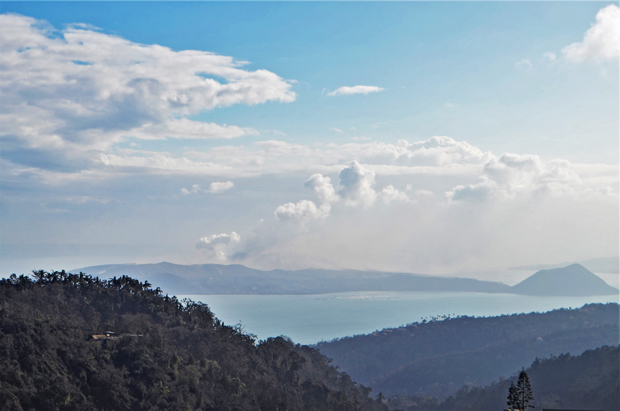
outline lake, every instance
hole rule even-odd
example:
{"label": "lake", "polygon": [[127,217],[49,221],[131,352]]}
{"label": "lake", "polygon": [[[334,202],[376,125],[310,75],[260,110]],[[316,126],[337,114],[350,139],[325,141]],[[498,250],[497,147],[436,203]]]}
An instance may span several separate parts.
{"label": "lake", "polygon": [[188,298],[208,304],[217,317],[229,325],[241,322],[247,332],[257,335],[259,339],[282,335],[289,336],[295,343],[310,344],[350,335],[371,333],[384,328],[396,327],[436,316],[448,315],[491,316],[520,313],[543,312],[559,308],[576,308],[588,303],[619,302],[619,296],[561,297],[549,297],[461,292],[348,292],[316,295],[183,295],[178,298]]}

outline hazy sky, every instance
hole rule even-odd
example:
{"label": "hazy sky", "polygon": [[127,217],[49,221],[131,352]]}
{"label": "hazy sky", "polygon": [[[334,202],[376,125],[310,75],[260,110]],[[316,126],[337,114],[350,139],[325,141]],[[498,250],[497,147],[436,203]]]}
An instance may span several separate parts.
{"label": "hazy sky", "polygon": [[125,262],[238,263],[258,268],[361,268],[430,273],[484,270],[536,263],[551,263],[617,255],[619,243],[619,89],[620,9],[612,3],[586,2],[236,3],[20,3],[2,2],[0,20],[1,255],[5,272]]}

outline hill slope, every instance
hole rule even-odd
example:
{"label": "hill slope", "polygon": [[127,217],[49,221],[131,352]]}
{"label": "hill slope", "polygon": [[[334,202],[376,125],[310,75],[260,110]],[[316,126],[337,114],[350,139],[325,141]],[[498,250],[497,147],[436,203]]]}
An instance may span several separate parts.
{"label": "hill slope", "polygon": [[[295,345],[285,338],[271,338],[260,343],[237,327],[226,326],[214,316],[206,305],[162,296],[160,291],[129,277],[122,277],[107,281],[83,275],[68,275],[63,272],[47,273],[39,271],[35,282],[24,276],[0,280],[0,402],[3,410],[176,410],[195,409],[216,411],[237,410],[386,410],[385,406],[369,399],[370,389],[354,384],[349,376],[331,367],[324,357],[311,347]],[[115,332],[115,336],[102,336],[108,329]]]}
{"label": "hill slope", "polygon": [[618,304],[593,304],[577,309],[484,318],[463,317],[441,321],[409,325],[369,335],[350,337],[317,344],[317,348],[356,380],[388,395],[428,395],[444,397],[466,384],[475,385],[487,384],[502,376],[509,376],[513,371],[529,364],[536,358],[569,352],[575,353],[605,345],[616,345],[619,340],[619,319]]}
{"label": "hill slope", "polygon": [[502,283],[463,278],[450,278],[411,274],[369,271],[308,269],[291,271],[281,270],[262,271],[236,264],[232,265],[205,264],[201,265],[181,265],[164,262],[156,264],[125,264],[87,267],[71,271],[75,273],[82,272],[88,274],[109,277],[126,275],[141,279],[147,279],[171,294],[265,294],[269,295],[280,294],[318,294],[355,291],[461,291],[484,292],[510,292],[510,287]]}
{"label": "hill slope", "polygon": [[[541,360],[536,360],[526,371],[529,377],[537,409],[595,409],[607,411],[615,411],[620,409],[620,377],[619,373],[620,353],[619,347],[604,346],[596,349],[586,351],[579,356],[564,354]],[[497,411],[505,408],[507,395],[511,381],[516,382],[516,375],[511,378],[499,381],[484,387],[463,387],[455,396],[439,402],[432,398],[408,397],[393,398],[390,404],[392,409],[397,408],[404,411],[454,410]]]}
{"label": "hill slope", "polygon": [[523,295],[576,296],[601,295],[617,295],[619,290],[610,286],[603,280],[579,264],[575,264],[565,267],[545,270],[541,270],[519,283],[511,287],[510,292]]}

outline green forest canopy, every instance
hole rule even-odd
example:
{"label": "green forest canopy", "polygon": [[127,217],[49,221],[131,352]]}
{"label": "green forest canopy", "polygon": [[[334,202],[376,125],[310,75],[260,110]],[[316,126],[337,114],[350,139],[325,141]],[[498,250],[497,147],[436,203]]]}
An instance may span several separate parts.
{"label": "green forest canopy", "polygon": [[[355,384],[348,375],[337,370],[314,348],[294,344],[284,336],[260,341],[236,327],[228,326],[213,316],[207,305],[162,294],[160,289],[126,276],[104,280],[89,275],[39,271],[34,273],[34,279],[15,275],[0,281],[0,401],[5,410],[274,410],[386,410],[385,406],[369,398],[371,389]],[[92,336],[107,331],[129,336],[96,340]]]}

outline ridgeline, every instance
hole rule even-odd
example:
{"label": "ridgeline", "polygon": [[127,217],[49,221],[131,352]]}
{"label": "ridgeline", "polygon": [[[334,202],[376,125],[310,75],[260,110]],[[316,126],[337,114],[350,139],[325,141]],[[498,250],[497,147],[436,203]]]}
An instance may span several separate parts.
{"label": "ridgeline", "polygon": [[576,354],[606,345],[615,346],[619,340],[619,304],[605,304],[590,304],[578,309],[561,309],[548,312],[477,318],[465,316],[438,321],[416,323],[371,334],[343,338],[316,344],[318,349],[357,381],[370,386],[377,392],[381,392],[387,396],[401,395],[432,396],[444,399],[465,385],[480,386],[511,374],[532,363],[535,359],[566,353]]}
{"label": "ridgeline", "polygon": [[[620,411],[620,396],[619,347],[604,346],[593,350],[588,350],[577,356],[565,354],[544,359],[536,359],[526,371],[530,379],[537,410],[545,409],[594,409],[606,411]],[[403,411],[426,411],[437,410],[466,411],[495,411],[505,409],[507,396],[511,381],[516,382],[516,374],[510,378],[502,379],[481,387],[464,386],[454,395],[441,402],[432,397],[413,397],[401,396],[392,398],[388,403],[391,409],[397,409]]]}
{"label": "ridgeline", "polygon": [[477,280],[468,278],[451,278],[414,274],[351,270],[330,270],[320,269],[286,270],[278,269],[263,271],[237,264],[223,265],[216,264],[184,265],[163,262],[155,264],[123,264],[85,267],[71,272],[83,272],[88,274],[109,277],[127,275],[140,279],[147,278],[168,292],[175,294],[221,294],[290,295],[319,294],[358,291],[463,291],[496,293],[501,292],[510,292],[510,287],[503,283]]}
{"label": "ridgeline", "polygon": [[106,277],[117,277],[128,275],[138,279],[148,279],[169,293],[180,295],[246,294],[263,295],[300,295],[363,291],[469,292],[504,293],[531,295],[563,295],[567,296],[608,295],[618,295],[618,289],[610,286],[597,276],[578,264],[552,270],[543,270],[536,273],[516,286],[511,287],[501,282],[485,281],[469,278],[442,277],[408,273],[396,273],[373,271],[311,269],[297,270],[284,270],[278,269],[267,271],[258,270],[237,264],[225,265],[212,264],[190,265],[182,265],[162,262],[155,264],[121,264],[86,267],[71,271]]}

